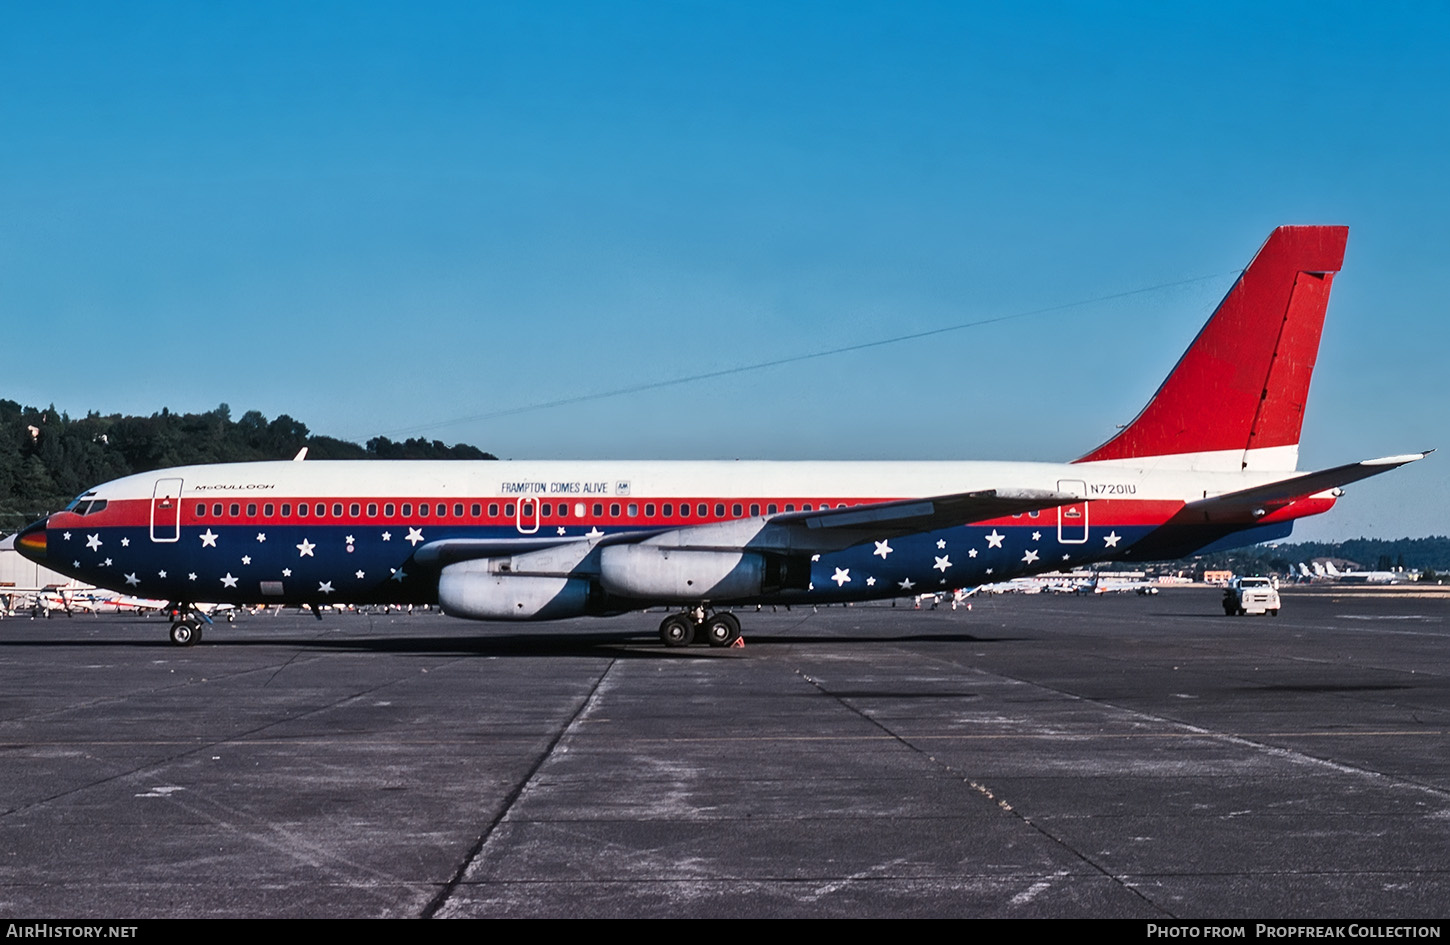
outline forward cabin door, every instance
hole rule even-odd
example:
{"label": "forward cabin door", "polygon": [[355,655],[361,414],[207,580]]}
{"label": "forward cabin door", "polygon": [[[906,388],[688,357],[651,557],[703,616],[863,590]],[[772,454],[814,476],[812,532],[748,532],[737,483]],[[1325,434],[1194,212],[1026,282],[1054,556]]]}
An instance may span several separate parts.
{"label": "forward cabin door", "polygon": [[[1088,539],[1088,513],[1089,503],[1083,501],[1058,507],[1058,542],[1065,544],[1086,543]],[[1086,484],[1081,480],[1058,480],[1058,491],[1086,495]]]}
{"label": "forward cabin door", "polygon": [[179,540],[180,534],[181,492],[183,480],[178,478],[157,479],[154,487],[150,515],[150,537],[153,542],[175,542]]}

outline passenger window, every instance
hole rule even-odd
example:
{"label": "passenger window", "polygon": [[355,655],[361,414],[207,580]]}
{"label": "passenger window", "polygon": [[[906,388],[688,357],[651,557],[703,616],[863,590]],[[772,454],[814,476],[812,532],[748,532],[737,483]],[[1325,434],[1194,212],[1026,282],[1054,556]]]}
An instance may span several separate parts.
{"label": "passenger window", "polygon": [[663,517],[668,518],[673,516],[673,503],[665,503],[662,507],[662,513]]}
{"label": "passenger window", "polygon": [[239,516],[240,512],[240,503],[232,503],[229,508],[229,515],[233,517]]}
{"label": "passenger window", "polygon": [[1028,513],[1030,518],[1038,518],[1040,513],[1038,510],[1033,510]]}
{"label": "passenger window", "polygon": [[384,506],[384,517],[391,518],[395,515],[396,508],[394,503],[386,503]]}
{"label": "passenger window", "polygon": [[512,502],[505,505],[505,516],[511,518],[515,517],[515,506]]}
{"label": "passenger window", "polygon": [[777,514],[778,509],[776,504],[772,503],[767,505],[767,514],[772,515]]}
{"label": "passenger window", "polygon": [[552,503],[543,503],[540,508],[540,516],[545,518],[552,517]]}
{"label": "passenger window", "polygon": [[651,518],[655,517],[655,506],[652,502],[645,505],[645,515],[647,518]]}
{"label": "passenger window", "polygon": [[593,508],[593,516],[596,518],[602,517],[603,513],[603,507],[602,503],[594,503]]}
{"label": "passenger window", "polygon": [[417,514],[419,518],[427,518],[430,514],[430,504],[425,502],[423,503],[419,503],[417,507]]}
{"label": "passenger window", "polygon": [[349,516],[352,518],[359,518],[361,511],[361,507],[359,503],[351,503],[349,506]]}
{"label": "passenger window", "polygon": [[610,508],[610,517],[618,517],[620,513],[620,503],[611,503]]}
{"label": "passenger window", "polygon": [[795,510],[794,503],[787,503],[784,508],[786,512],[791,512]]}
{"label": "passenger window", "polygon": [[470,508],[470,514],[472,518],[476,519],[481,516],[482,506],[480,503],[473,503]]}
{"label": "passenger window", "polygon": [[759,516],[760,512],[760,507],[757,503],[752,503],[750,507],[750,515],[753,517]]}
{"label": "passenger window", "polygon": [[438,503],[437,508],[437,514],[440,518],[447,517],[447,507],[445,503]]}
{"label": "passenger window", "polygon": [[219,503],[214,503],[212,509],[212,516],[219,519],[223,513],[223,506]]}
{"label": "passenger window", "polygon": [[634,518],[638,516],[638,505],[635,503],[630,503],[627,507],[627,517]]}
{"label": "passenger window", "polygon": [[314,508],[314,512],[317,517],[326,517],[326,505],[320,502],[315,504]]}
{"label": "passenger window", "polygon": [[456,503],[453,508],[453,513],[455,517],[460,518],[464,517],[464,505],[461,503]]}
{"label": "passenger window", "polygon": [[738,517],[742,516],[743,512],[742,504],[738,503],[732,504],[732,509],[731,513],[733,517]]}
{"label": "passenger window", "polygon": [[196,511],[195,513],[197,518],[201,518],[205,516],[206,511],[206,507],[205,503],[200,503],[196,505]]}
{"label": "passenger window", "polygon": [[247,505],[247,515],[249,518],[257,516],[257,506],[254,502]]}
{"label": "passenger window", "polygon": [[715,508],[715,517],[719,518],[723,518],[725,514],[725,507],[723,503],[716,503]]}
{"label": "passenger window", "polygon": [[275,510],[274,504],[268,503],[264,505],[263,513],[265,517],[270,518],[274,516]]}
{"label": "passenger window", "polygon": [[801,506],[803,511],[812,511],[812,503],[805,503]]}
{"label": "passenger window", "polygon": [[697,516],[701,518],[708,517],[708,506],[704,503],[699,503],[696,508]]}
{"label": "passenger window", "polygon": [[568,517],[569,508],[567,503],[560,502],[558,506],[557,513],[560,518],[564,518]]}
{"label": "passenger window", "polygon": [[488,515],[490,518],[494,518],[498,517],[499,507],[497,503],[490,503],[488,506]]}
{"label": "passenger window", "polygon": [[297,514],[299,518],[306,518],[309,514],[309,506],[305,503],[299,503],[297,506]]}
{"label": "passenger window", "polygon": [[376,503],[369,503],[367,506],[367,516],[370,518],[376,518],[378,507]]}
{"label": "passenger window", "polygon": [[580,518],[584,517],[586,508],[585,504],[581,502],[575,504],[574,509],[574,516]]}
{"label": "passenger window", "polygon": [[292,508],[290,503],[283,503],[281,507],[281,518],[288,518],[291,516]]}
{"label": "passenger window", "polygon": [[412,516],[412,503],[403,503],[401,507],[401,517],[408,518]]}

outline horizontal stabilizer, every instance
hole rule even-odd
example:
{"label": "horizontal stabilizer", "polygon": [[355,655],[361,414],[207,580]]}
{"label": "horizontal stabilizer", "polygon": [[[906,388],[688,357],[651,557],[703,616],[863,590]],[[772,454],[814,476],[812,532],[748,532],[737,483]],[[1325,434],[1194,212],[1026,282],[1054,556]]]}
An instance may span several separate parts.
{"label": "horizontal stabilizer", "polygon": [[1280,505],[1383,473],[1423,458],[1434,450],[1428,450],[1423,452],[1378,458],[1303,474],[1265,485],[1202,499],[1187,504],[1184,510],[1222,513],[1243,509]]}

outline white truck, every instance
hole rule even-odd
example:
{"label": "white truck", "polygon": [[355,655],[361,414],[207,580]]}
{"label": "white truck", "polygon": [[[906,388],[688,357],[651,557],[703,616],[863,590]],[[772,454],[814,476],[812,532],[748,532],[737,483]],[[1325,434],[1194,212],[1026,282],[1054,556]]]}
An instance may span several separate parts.
{"label": "white truck", "polygon": [[1278,615],[1281,604],[1276,581],[1265,577],[1235,577],[1230,581],[1223,594],[1222,605],[1226,616],[1258,614]]}

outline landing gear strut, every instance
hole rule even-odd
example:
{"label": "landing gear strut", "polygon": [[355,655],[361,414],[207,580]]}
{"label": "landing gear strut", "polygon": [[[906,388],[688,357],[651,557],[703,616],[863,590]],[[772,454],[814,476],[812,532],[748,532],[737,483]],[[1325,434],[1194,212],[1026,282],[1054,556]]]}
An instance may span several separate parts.
{"label": "landing gear strut", "polygon": [[659,630],[661,641],[668,647],[683,647],[698,641],[707,643],[713,647],[727,647],[736,643],[741,637],[741,626],[739,621],[731,612],[719,611],[706,616],[705,608],[701,606],[690,612],[669,615],[661,622]]}
{"label": "landing gear strut", "polygon": [[169,613],[172,621],[169,633],[170,640],[175,645],[185,647],[193,646],[201,641],[203,626],[212,622],[208,616],[189,603],[181,603],[170,608]]}

